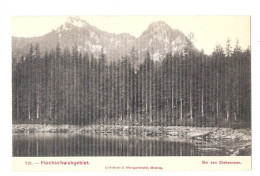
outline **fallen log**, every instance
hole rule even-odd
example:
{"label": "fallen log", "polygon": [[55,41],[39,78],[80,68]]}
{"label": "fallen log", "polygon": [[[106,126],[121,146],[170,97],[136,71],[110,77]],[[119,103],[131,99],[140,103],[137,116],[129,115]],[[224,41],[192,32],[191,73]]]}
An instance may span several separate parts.
{"label": "fallen log", "polygon": [[195,140],[207,140],[208,139],[210,135],[215,134],[213,133],[217,131],[218,129],[219,131],[219,128],[215,130],[216,131],[212,131],[198,135],[192,136],[192,139]]}

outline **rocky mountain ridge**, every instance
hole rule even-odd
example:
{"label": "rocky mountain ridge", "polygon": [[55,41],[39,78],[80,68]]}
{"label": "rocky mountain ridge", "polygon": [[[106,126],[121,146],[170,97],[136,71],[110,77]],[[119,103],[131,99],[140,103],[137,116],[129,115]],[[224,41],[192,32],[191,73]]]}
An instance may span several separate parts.
{"label": "rocky mountain ridge", "polygon": [[41,53],[43,53],[47,50],[50,51],[55,48],[58,41],[63,49],[67,47],[70,49],[76,44],[79,51],[91,53],[98,58],[102,49],[109,61],[116,61],[127,55],[129,56],[135,52],[139,63],[143,61],[147,51],[149,51],[153,60],[157,61],[161,61],[169,51],[173,53],[184,48],[188,41],[188,39],[182,32],[177,29],[172,29],[169,25],[162,21],[158,21],[151,24],[149,26],[138,38],[126,33],[117,34],[105,32],[90,24],[89,24],[84,20],[78,17],[68,17],[65,23],[60,26],[56,29],[42,36],[30,38],[12,37],[12,43],[13,47],[12,50],[13,58],[18,59],[28,53],[31,44],[39,43]]}

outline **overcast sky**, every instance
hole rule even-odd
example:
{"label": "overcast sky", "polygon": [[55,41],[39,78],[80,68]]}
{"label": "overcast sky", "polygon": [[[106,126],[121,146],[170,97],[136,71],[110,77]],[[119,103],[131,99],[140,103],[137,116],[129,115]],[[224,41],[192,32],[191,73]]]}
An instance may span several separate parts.
{"label": "overcast sky", "polygon": [[[195,45],[199,50],[204,49],[205,53],[210,54],[218,43],[224,47],[228,38],[230,38],[233,47],[238,39],[243,50],[246,49],[250,44],[250,16],[87,16],[81,18],[85,20],[90,24],[104,31],[114,33],[129,33],[138,38],[144,31],[153,22],[161,20],[170,25],[173,29],[175,28],[181,30],[185,34],[194,33],[196,40]],[[67,17],[65,16],[47,16],[43,17],[12,17],[12,35],[18,37],[30,37],[41,36],[62,25],[66,21]]]}

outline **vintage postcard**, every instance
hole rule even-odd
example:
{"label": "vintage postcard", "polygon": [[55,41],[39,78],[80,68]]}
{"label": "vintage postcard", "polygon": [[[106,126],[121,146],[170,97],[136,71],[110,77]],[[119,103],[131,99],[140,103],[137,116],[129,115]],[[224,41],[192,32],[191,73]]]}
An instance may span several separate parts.
{"label": "vintage postcard", "polygon": [[12,137],[13,169],[17,171],[154,171],[179,170],[251,170],[251,57],[250,34],[250,16],[37,16],[25,17],[17,16],[12,18]]}

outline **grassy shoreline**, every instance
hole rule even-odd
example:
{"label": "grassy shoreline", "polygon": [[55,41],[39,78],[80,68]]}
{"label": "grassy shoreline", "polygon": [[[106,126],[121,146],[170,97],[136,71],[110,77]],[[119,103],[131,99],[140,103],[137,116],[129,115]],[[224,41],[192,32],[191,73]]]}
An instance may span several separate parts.
{"label": "grassy shoreline", "polygon": [[112,125],[97,125],[85,126],[63,125],[52,125],[30,124],[13,124],[13,133],[70,133],[93,134],[113,135],[120,136],[127,136],[134,135],[144,137],[164,137],[170,140],[176,138],[183,138],[188,139],[193,141],[196,146],[197,150],[217,150],[222,147],[226,148],[230,155],[251,155],[251,129],[240,129],[224,128],[208,127],[204,128],[198,127],[174,126],[162,127],[164,126],[134,126]]}

